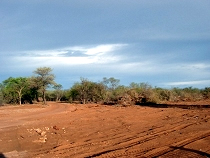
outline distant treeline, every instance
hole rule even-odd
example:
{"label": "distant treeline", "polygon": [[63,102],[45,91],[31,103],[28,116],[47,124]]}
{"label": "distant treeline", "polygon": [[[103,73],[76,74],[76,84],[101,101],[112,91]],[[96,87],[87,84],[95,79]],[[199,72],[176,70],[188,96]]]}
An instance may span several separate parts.
{"label": "distant treeline", "polygon": [[186,101],[195,101],[202,100],[210,98],[210,87],[208,87],[201,89],[191,87],[183,88],[176,88],[166,89],[157,87],[153,87],[147,83],[136,83],[132,82],[129,86],[125,86],[120,84],[120,80],[112,77],[108,78],[104,77],[101,82],[93,82],[85,78],[80,78],[80,81],[74,83],[71,89],[63,90],[62,85],[54,82],[55,76],[51,73],[52,69],[48,67],[40,67],[42,68],[37,68],[34,72],[35,75],[30,77],[19,77],[15,78],[11,77],[0,83],[0,104],[18,104],[39,102],[42,101],[45,105],[47,101],[63,101],[73,103],[80,103],[84,104],[89,103],[112,104],[110,105],[119,104],[125,106],[146,103],[161,103],[169,101],[173,102]]}

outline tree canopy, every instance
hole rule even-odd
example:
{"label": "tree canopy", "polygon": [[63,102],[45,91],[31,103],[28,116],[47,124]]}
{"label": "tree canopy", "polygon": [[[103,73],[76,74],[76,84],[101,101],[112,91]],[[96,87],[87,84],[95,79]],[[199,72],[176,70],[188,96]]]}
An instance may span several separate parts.
{"label": "tree canopy", "polygon": [[52,69],[49,67],[39,67],[41,68],[37,68],[34,72],[35,76],[32,77],[32,82],[34,82],[34,86],[35,84],[37,88],[41,91],[42,95],[43,103],[46,104],[46,92],[47,88],[51,85],[55,85],[55,80],[54,82],[55,77],[53,73],[52,75]]}
{"label": "tree canopy", "polygon": [[27,78],[20,77],[14,78],[11,77],[6,80],[4,81],[3,82],[2,88],[3,92],[3,93],[6,97],[7,95],[7,100],[10,102],[15,102],[17,99],[19,103],[21,106],[21,100],[23,95],[23,91],[27,88],[28,85]]}
{"label": "tree canopy", "polygon": [[175,87],[170,89],[166,89],[157,87],[153,87],[147,83],[136,83],[132,82],[129,86],[125,86],[120,84],[120,80],[113,77],[108,78],[104,77],[101,81],[93,82],[85,78],[81,77],[79,82],[75,82],[70,89],[63,90],[62,85],[55,83],[55,76],[52,72],[52,69],[49,67],[40,67],[35,70],[33,76],[29,77],[15,77],[17,78],[10,77],[2,82],[0,85],[0,104],[8,103],[11,104],[33,103],[34,101],[38,101],[42,100],[44,105],[48,101],[64,101],[81,103],[85,104],[90,103],[117,104],[126,105],[149,103],[173,102],[184,101],[194,101],[206,99],[210,99],[210,87],[208,87],[201,89],[191,87],[181,88]]}

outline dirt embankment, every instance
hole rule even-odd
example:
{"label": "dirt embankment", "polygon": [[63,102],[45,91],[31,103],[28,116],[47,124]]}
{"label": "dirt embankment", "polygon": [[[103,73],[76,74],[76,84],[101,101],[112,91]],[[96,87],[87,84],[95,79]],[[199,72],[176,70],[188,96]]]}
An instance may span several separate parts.
{"label": "dirt embankment", "polygon": [[0,156],[11,157],[76,157],[74,158],[83,157],[210,157],[210,108],[185,109],[177,108],[160,108],[141,106],[122,107],[116,106],[106,106],[93,104],[83,105],[77,105],[61,103],[55,103],[51,102],[46,108],[38,105],[26,105],[19,107],[7,106],[9,107],[0,107],[0,152]]}

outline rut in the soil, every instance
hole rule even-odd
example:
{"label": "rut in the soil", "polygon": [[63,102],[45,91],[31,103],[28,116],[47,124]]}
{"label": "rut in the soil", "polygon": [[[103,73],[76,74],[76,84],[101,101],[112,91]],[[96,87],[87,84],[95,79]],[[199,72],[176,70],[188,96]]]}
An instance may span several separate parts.
{"label": "rut in the soil", "polygon": [[[199,140],[210,136],[210,131],[207,131],[207,132],[200,134],[197,135],[191,138],[187,139],[184,140],[173,144],[170,146],[166,146],[158,148],[146,153],[146,154],[143,155],[146,157],[157,157],[165,154],[171,151],[178,149],[187,145],[191,143]],[[210,154],[207,154],[206,152],[206,156],[209,156]],[[204,152],[203,153],[204,155]]]}
{"label": "rut in the soil", "polygon": [[[155,110],[151,108],[149,112],[145,110],[147,108],[141,108],[142,111],[138,110],[138,115],[147,115],[143,117],[137,117],[132,115],[137,111],[135,108],[131,109],[119,109],[111,107],[106,107],[103,109],[100,107],[91,107],[93,108],[62,105],[60,107],[57,105],[52,105],[41,112],[40,114],[36,113],[30,113],[36,118],[41,117],[42,119],[47,117],[53,120],[47,121],[47,125],[50,126],[51,121],[57,121],[56,118],[61,119],[56,123],[62,122],[65,127],[69,130],[67,134],[56,132],[56,135],[49,133],[49,141],[40,145],[38,148],[28,151],[31,157],[50,157],[56,155],[62,157],[73,157],[77,158],[80,157],[104,157],[108,158],[115,157],[154,157],[163,156],[174,151],[183,149],[188,150],[187,145],[188,145],[203,139],[209,139],[210,135],[210,131],[204,126],[209,125],[210,116],[206,113],[198,113],[200,112],[195,110],[189,111],[184,111],[179,109],[173,111],[169,109],[165,110]],[[17,141],[21,135],[21,131],[18,128],[16,137]],[[208,153],[198,151],[197,154],[208,156]],[[46,123],[43,119],[37,126],[40,126],[40,123],[45,127]],[[121,112],[116,116],[110,116],[116,112]],[[154,117],[149,117],[155,112],[157,112]],[[152,120],[145,122],[142,118]],[[21,119],[26,118],[24,114]],[[64,115],[66,120],[62,121]],[[188,134],[189,130],[191,133],[190,137]],[[195,128],[197,131],[190,131]],[[104,121],[104,126],[100,124]],[[173,115],[174,111],[178,113]],[[70,112],[76,110],[75,113]],[[65,139],[69,139],[68,143]],[[108,119],[104,117],[111,117]],[[158,120],[153,121],[154,118]],[[202,132],[201,126],[204,130]],[[24,140],[26,144],[27,139]],[[56,115],[55,119],[52,118]]]}
{"label": "rut in the soil", "polygon": [[[140,144],[143,144],[154,139],[156,139],[162,136],[163,138],[166,134],[168,135],[171,133],[184,129],[193,125],[197,123],[180,124],[180,121],[179,121],[167,126],[167,130],[165,126],[155,127],[153,128],[153,132],[149,134],[147,132],[151,130],[149,129],[148,131],[144,131],[137,133],[135,132],[126,134],[124,133],[113,133],[111,136],[110,134],[108,139],[105,137],[101,137],[99,142],[96,140],[89,140],[85,143],[81,144],[72,144],[57,146],[52,149],[47,149],[37,152],[38,156],[39,154],[54,153],[58,153],[61,155],[67,155],[73,157],[78,155],[86,157],[96,157],[100,156],[113,157],[117,157],[125,155],[143,155],[146,153],[154,152],[155,151],[157,147],[146,147],[140,150],[136,150],[126,151],[127,149],[132,148]],[[168,151],[172,150],[173,149],[167,146],[163,146],[165,147],[161,147],[161,150],[162,154]],[[190,142],[194,141],[194,139],[190,139],[189,141],[185,140],[182,145],[179,141],[179,145],[174,144],[174,146],[179,146],[188,144],[186,142],[186,141],[190,143]],[[210,133],[194,138],[196,140],[201,137],[205,136]],[[97,149],[97,152],[94,150]],[[156,154],[160,154],[159,152]]]}

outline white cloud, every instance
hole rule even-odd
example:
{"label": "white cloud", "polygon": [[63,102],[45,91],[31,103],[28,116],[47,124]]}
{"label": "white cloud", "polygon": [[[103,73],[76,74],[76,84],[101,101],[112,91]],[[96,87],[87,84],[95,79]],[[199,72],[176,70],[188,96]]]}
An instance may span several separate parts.
{"label": "white cloud", "polygon": [[194,63],[185,65],[183,66],[187,69],[193,70],[198,69],[205,69],[210,68],[210,64],[200,63]]}
{"label": "white cloud", "polygon": [[85,54],[90,55],[101,55],[108,52],[111,52],[124,46],[126,45],[124,44],[108,44],[106,45],[100,45],[92,48],[86,49],[86,50]]}
{"label": "white cloud", "polygon": [[88,46],[78,46],[62,48],[58,49],[46,50],[36,50],[24,52],[22,53],[27,56],[40,57],[45,56],[52,57],[50,56],[56,57],[68,55],[66,54],[70,52],[73,54],[78,53],[78,52],[84,55],[92,56],[95,55],[95,56],[102,55],[106,53],[112,52],[126,46],[128,44],[103,44],[105,45]]}
{"label": "white cloud", "polygon": [[200,80],[198,81],[191,81],[177,82],[171,82],[165,83],[165,85],[170,86],[185,86],[200,85],[205,85],[209,84],[210,86],[210,80]]}
{"label": "white cloud", "polygon": [[[165,86],[206,85],[205,84],[209,83],[209,79],[210,71],[209,73],[210,64],[206,63],[198,62],[190,63],[178,62],[175,55],[167,57],[169,56],[164,55],[164,57],[157,54],[151,55],[149,54],[132,52],[128,53],[128,49],[130,49],[131,45],[123,44],[100,44],[102,45],[90,46],[82,46],[68,47],[57,49],[22,52],[18,56],[8,57],[11,59],[5,61],[10,61],[12,64],[10,69],[25,70],[32,71],[38,67],[42,67],[44,66],[51,67],[57,71],[60,70],[65,70],[62,75],[67,75],[67,70],[69,73],[73,72],[78,75],[92,76],[93,74],[99,76],[119,76],[123,77],[128,76],[136,77],[135,81],[142,80],[157,80],[158,84]],[[186,81],[188,82],[179,82],[181,81]],[[196,80],[194,81],[188,81],[189,80]]]}
{"label": "white cloud", "polygon": [[91,46],[80,46],[61,48],[62,49],[47,50],[29,51],[21,53],[22,55],[17,57],[13,57],[16,58],[13,60],[17,60],[21,63],[27,63],[31,65],[36,65],[36,66],[40,64],[48,66],[67,65],[74,65],[95,64],[105,64],[114,62],[118,62],[120,60],[120,56],[115,55],[114,52],[115,51],[119,49],[123,49],[121,48],[127,45],[125,44],[107,44],[105,45],[100,45],[89,47]]}
{"label": "white cloud", "polygon": [[24,55],[31,57],[58,57],[66,54],[68,52],[64,50],[44,50],[42,51],[29,51],[24,53]]}

